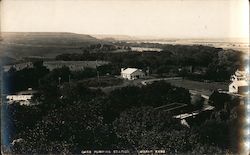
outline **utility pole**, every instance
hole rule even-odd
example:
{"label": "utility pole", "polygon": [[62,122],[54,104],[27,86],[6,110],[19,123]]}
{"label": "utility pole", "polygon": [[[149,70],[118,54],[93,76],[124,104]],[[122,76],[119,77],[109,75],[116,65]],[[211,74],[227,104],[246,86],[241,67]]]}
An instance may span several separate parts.
{"label": "utility pole", "polygon": [[97,74],[98,84],[99,86],[99,73],[97,63],[97,59],[95,63],[96,63],[96,70]]}
{"label": "utility pole", "polygon": [[68,76],[69,82],[70,84],[71,81],[71,76],[70,75]]}
{"label": "utility pole", "polygon": [[147,72],[146,70],[147,74],[148,78],[149,76],[149,71],[150,73],[149,69],[149,65],[147,68]]}
{"label": "utility pole", "polygon": [[61,81],[61,77],[58,77],[58,83],[60,87]]}
{"label": "utility pole", "polygon": [[99,71],[97,69],[97,74],[98,84],[99,82]]}

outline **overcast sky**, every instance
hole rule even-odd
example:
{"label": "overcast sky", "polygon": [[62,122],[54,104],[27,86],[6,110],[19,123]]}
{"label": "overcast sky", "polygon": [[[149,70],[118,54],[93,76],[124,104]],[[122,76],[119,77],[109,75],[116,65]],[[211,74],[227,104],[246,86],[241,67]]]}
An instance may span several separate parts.
{"label": "overcast sky", "polygon": [[169,38],[218,38],[241,37],[247,37],[249,33],[249,7],[248,0],[2,0],[1,11],[1,27],[2,31],[7,31],[44,32],[71,32],[87,34],[111,34],[122,35],[145,36],[155,36]]}

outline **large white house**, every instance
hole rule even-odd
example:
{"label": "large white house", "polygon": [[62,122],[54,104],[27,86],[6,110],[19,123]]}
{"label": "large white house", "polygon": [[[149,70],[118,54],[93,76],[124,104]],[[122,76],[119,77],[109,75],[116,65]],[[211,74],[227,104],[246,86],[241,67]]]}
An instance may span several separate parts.
{"label": "large white house", "polygon": [[232,81],[229,86],[229,91],[230,93],[243,94],[248,93],[248,91],[249,83],[248,85],[249,79],[249,74],[246,73],[248,72],[242,71],[237,70],[234,75],[231,76],[231,81]]}
{"label": "large white house", "polygon": [[145,73],[140,69],[134,68],[125,68],[127,69],[121,68],[121,77],[125,79],[132,80],[133,80],[145,77]]}

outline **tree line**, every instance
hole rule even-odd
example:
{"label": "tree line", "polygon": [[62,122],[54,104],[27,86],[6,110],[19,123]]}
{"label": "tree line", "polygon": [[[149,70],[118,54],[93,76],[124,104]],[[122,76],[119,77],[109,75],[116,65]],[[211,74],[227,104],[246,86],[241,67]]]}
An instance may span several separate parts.
{"label": "tree line", "polygon": [[[229,80],[231,75],[235,72],[236,69],[241,69],[243,64],[242,59],[242,53],[237,51],[231,50],[223,50],[225,49],[198,45],[160,45],[162,46],[156,45],[164,50],[160,52],[135,52],[131,51],[118,53],[100,52],[95,52],[85,51],[81,54],[77,53],[73,54],[61,54],[56,57],[57,60],[63,60],[68,61],[72,60],[77,61],[98,60],[102,60],[112,62],[108,66],[110,74],[119,74],[121,67],[132,67],[141,68],[145,70],[149,67],[152,74],[168,74],[173,73],[184,76],[192,78],[196,77],[195,73],[191,71],[191,72],[186,68],[190,67],[194,70],[199,70],[199,68],[204,68],[204,71],[197,77],[200,79],[212,80],[217,81],[222,81]],[[143,44],[144,47],[149,44]],[[155,47],[150,44],[150,47]],[[182,70],[180,73],[180,69]]]}

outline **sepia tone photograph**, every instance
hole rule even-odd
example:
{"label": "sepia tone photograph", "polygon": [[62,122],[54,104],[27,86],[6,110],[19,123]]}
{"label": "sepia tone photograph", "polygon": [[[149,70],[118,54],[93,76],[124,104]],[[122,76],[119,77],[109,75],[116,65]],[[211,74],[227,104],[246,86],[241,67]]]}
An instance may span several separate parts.
{"label": "sepia tone photograph", "polygon": [[186,154],[250,154],[250,140],[249,59],[249,0],[91,0],[0,0],[0,52],[1,154],[69,154],[102,155],[111,154],[128,155],[132,154],[145,155]]}

